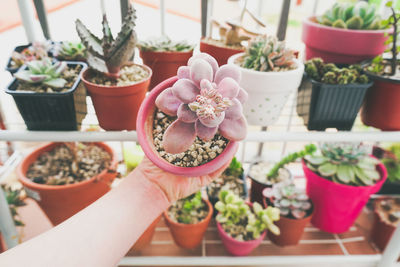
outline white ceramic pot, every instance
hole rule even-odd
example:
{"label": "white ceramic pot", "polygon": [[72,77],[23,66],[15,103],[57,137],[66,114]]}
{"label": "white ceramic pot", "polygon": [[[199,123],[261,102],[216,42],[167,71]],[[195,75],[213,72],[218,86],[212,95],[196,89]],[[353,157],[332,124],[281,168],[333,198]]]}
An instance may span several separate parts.
{"label": "white ceramic pot", "polygon": [[[297,60],[296,61],[298,67],[293,70],[278,72],[262,72],[240,67],[242,76],[240,83],[240,86],[248,92],[249,98],[244,107],[244,114],[249,124],[254,125],[268,126],[274,124],[278,119],[291,93],[297,90],[301,82],[304,70],[304,64]],[[234,64],[235,60],[245,54],[243,52],[230,57],[228,60],[228,64]]]}

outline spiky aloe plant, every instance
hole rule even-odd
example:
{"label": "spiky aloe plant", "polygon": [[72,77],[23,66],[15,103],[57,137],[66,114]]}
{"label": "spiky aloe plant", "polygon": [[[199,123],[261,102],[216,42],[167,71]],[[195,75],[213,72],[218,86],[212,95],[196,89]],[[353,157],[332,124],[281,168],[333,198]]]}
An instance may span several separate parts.
{"label": "spiky aloe plant", "polygon": [[317,173],[323,177],[334,182],[344,184],[357,186],[372,185],[376,183],[380,178],[380,174],[377,170],[377,166],[380,162],[378,159],[368,156],[367,148],[360,143],[324,143],[320,148],[320,154],[309,155],[305,157],[306,164],[309,169]]}
{"label": "spiky aloe plant", "polygon": [[274,36],[261,35],[255,38],[249,45],[245,52],[245,54],[241,63],[241,67],[258,71],[284,71],[293,69],[297,68],[296,62],[294,61],[295,57],[294,51],[289,49],[285,47],[285,42],[279,40]]}
{"label": "spiky aloe plant", "polygon": [[103,35],[102,39],[97,37],[87,29],[87,28],[80,20],[76,20],[76,29],[81,40],[87,50],[87,62],[91,68],[99,72],[103,73],[112,78],[117,78],[119,75],[120,68],[126,63],[131,60],[134,55],[134,50],[136,46],[137,40],[136,34],[134,30],[136,17],[136,10],[129,4],[127,14],[123,20],[121,30],[115,39],[114,39],[105,13],[103,16],[103,20],[102,24],[103,28]]}
{"label": "spiky aloe plant", "polygon": [[380,29],[385,27],[381,22],[381,18],[377,13],[374,5],[369,5],[365,1],[360,1],[356,4],[340,3],[336,3],[328,10],[321,16],[317,18],[318,22],[324,25],[339,28],[350,29],[371,30],[375,30]]}
{"label": "spiky aloe plant", "polygon": [[179,41],[172,41],[169,37],[163,36],[162,37],[149,39],[145,41],[140,41],[138,45],[141,50],[144,51],[150,51],[163,52],[167,51],[178,52],[185,52],[190,51],[194,49],[194,45],[190,44],[185,40]]}
{"label": "spiky aloe plant", "polygon": [[219,196],[219,200],[215,205],[215,207],[219,212],[216,219],[221,225],[227,234],[239,241],[245,241],[257,239],[267,229],[276,235],[280,234],[279,228],[273,222],[279,220],[279,209],[273,207],[269,207],[265,209],[257,202],[254,203],[252,208],[243,201],[239,196],[228,190],[221,190]]}
{"label": "spiky aloe plant", "polygon": [[75,61],[73,60],[81,60],[85,58],[86,56],[85,54],[86,50],[85,46],[80,42],[76,42],[64,41],[56,45],[55,50],[55,55],[58,59]]}
{"label": "spiky aloe plant", "polygon": [[45,58],[39,61],[34,61],[26,62],[28,69],[24,70],[20,69],[19,71],[14,74],[14,77],[19,80],[30,83],[35,84],[41,83],[50,87],[55,88],[63,88],[67,81],[61,77],[62,72],[67,68],[67,62],[57,62],[53,63],[50,58]]}

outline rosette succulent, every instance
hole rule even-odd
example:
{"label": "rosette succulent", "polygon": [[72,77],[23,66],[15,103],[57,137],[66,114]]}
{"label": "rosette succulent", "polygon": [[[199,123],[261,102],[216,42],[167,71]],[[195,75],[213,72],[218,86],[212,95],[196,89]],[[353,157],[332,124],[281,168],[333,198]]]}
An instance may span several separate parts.
{"label": "rosette succulent", "polygon": [[177,118],[167,129],[163,138],[162,144],[166,152],[174,154],[180,153],[187,150],[195,140],[196,136],[205,141],[211,140],[217,132],[228,140],[239,141],[246,137],[247,124],[243,114],[243,104],[247,99],[248,95],[239,85],[241,74],[239,68],[233,65],[226,65],[219,67],[215,59],[211,56],[204,53],[200,53],[190,58],[188,62],[188,66],[181,66],[178,70],[178,79],[173,86],[163,91],[157,98],[155,103],[158,109],[166,114]]}
{"label": "rosette succulent", "polygon": [[63,41],[55,46],[55,55],[58,59],[67,60],[80,60],[84,59],[86,55],[85,56],[86,51],[85,47],[81,42],[77,42]]}
{"label": "rosette succulent", "polygon": [[26,63],[27,62],[36,60],[40,60],[48,57],[48,53],[51,47],[51,42],[49,41],[45,41],[43,42],[33,42],[32,45],[24,49],[24,50],[20,52],[14,51],[12,54],[11,59],[11,66],[14,67],[19,67]]}

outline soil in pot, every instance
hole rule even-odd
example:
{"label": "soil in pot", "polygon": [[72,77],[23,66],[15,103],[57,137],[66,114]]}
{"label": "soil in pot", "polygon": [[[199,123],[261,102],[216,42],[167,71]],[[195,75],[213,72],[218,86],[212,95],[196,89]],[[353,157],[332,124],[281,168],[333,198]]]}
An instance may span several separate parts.
{"label": "soil in pot", "polygon": [[125,86],[139,82],[146,79],[149,75],[148,71],[140,65],[133,64],[131,65],[127,65],[121,68],[119,74],[120,75],[117,79],[113,79],[108,77],[103,74],[97,72],[93,72],[88,78],[89,82],[99,85],[108,86]]}
{"label": "soil in pot", "polygon": [[382,252],[385,249],[397,226],[399,225],[400,221],[400,198],[396,198],[394,199],[386,199],[380,200],[375,203],[374,218],[375,219],[371,233],[371,239],[377,246]]}
{"label": "soil in pot", "polygon": [[214,159],[223,152],[228,143],[228,140],[220,135],[221,134],[216,134],[211,141],[205,142],[196,136],[196,139],[189,149],[184,152],[177,154],[173,154],[165,152],[162,146],[162,142],[164,134],[170,124],[172,124],[176,119],[176,117],[171,117],[160,111],[156,110],[154,117],[153,128],[153,138],[155,147],[160,156],[170,163],[176,166],[183,167],[194,167],[202,165]]}

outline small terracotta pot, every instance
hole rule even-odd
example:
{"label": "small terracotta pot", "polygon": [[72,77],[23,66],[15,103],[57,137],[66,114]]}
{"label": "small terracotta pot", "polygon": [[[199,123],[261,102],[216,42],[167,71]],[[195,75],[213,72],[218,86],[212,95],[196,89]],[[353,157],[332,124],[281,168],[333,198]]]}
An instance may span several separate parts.
{"label": "small terracotta pot", "polygon": [[208,200],[204,199],[203,198],[203,202],[207,204],[208,208],[208,212],[207,216],[203,220],[196,224],[188,224],[178,223],[170,219],[168,215],[168,210],[163,213],[165,221],[171,232],[173,238],[176,244],[181,247],[187,249],[192,249],[198,246],[202,241],[203,237],[211,219],[213,212],[213,208],[211,204]]}
{"label": "small terracotta pot", "polygon": [[138,140],[146,156],[158,167],[170,173],[183,176],[190,177],[200,176],[209,174],[221,168],[227,162],[231,160],[235,153],[238,146],[238,142],[230,141],[229,142],[222,153],[212,160],[202,165],[194,167],[181,167],[173,165],[160,156],[155,148],[153,140],[153,128],[154,114],[156,109],[155,102],[156,98],[161,92],[170,87],[177,81],[177,77],[173,77],[166,80],[155,87],[148,95],[143,102],[138,113],[137,130]]}
{"label": "small terracotta pot", "polygon": [[399,103],[400,95],[400,80],[380,78],[380,79],[376,76],[370,76],[375,80],[373,86],[368,91],[365,98],[361,113],[362,122],[366,125],[375,127],[385,131],[396,131],[400,130],[400,107]]}
{"label": "small terracotta pot", "polygon": [[228,63],[228,59],[233,55],[244,52],[245,51],[244,47],[243,49],[234,49],[221,46],[214,45],[207,42],[202,39],[201,41],[200,39],[200,51],[208,54],[214,57],[217,61],[219,65],[220,66],[224,65]]}
{"label": "small terracotta pot", "polygon": [[26,177],[26,173],[30,165],[42,154],[50,151],[63,143],[50,143],[35,149],[34,151],[24,158],[17,170],[19,181],[23,184],[28,196],[35,200],[53,224],[57,225],[91,204],[110,190],[112,182],[116,176],[116,169],[118,162],[117,156],[113,150],[109,146],[104,143],[93,143],[108,152],[112,156],[110,168],[104,170],[99,174],[88,180],[73,184],[65,185],[48,185],[36,183]]}
{"label": "small terracotta pot", "polygon": [[185,52],[181,52],[167,51],[163,52],[155,51],[144,51],[140,50],[140,55],[143,60],[143,63],[151,68],[153,73],[152,78],[151,76],[150,90],[163,81],[169,78],[173,77],[177,75],[177,71],[180,66],[186,66],[189,59],[193,55],[193,50]]}
{"label": "small terracotta pot", "polygon": [[152,72],[150,68],[144,65],[140,65],[148,71],[149,75],[145,80],[125,86],[108,86],[95,84],[88,81],[88,78],[91,74],[93,70],[89,68],[82,73],[82,80],[90,94],[100,126],[106,130],[113,130],[117,131],[122,130],[136,130],[136,120],[139,108],[146,94],[149,85]]}
{"label": "small terracotta pot", "polygon": [[377,206],[377,202],[375,202],[374,205],[374,219],[373,226],[371,230],[371,239],[375,244],[381,251],[384,251],[393,234],[396,229],[393,225],[388,224],[381,219],[376,210]]}
{"label": "small terracotta pot", "polygon": [[131,248],[129,252],[131,252],[140,251],[146,247],[150,244],[152,239],[157,225],[161,218],[161,214],[146,230],[135,243]]}

